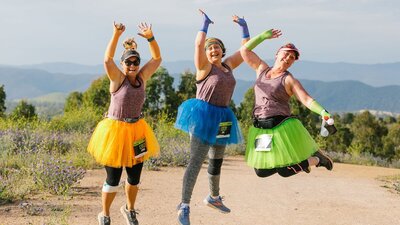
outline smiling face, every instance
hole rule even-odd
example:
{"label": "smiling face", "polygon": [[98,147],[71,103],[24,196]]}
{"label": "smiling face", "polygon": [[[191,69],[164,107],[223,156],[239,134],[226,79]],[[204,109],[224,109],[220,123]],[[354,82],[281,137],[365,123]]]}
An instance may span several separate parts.
{"label": "smiling face", "polygon": [[296,59],[296,54],[294,51],[288,50],[280,50],[276,55],[275,65],[279,66],[280,67],[287,69],[288,68],[293,64]]}
{"label": "smiling face", "polygon": [[209,62],[212,63],[221,62],[223,55],[223,50],[220,45],[215,43],[216,44],[210,44],[206,49],[206,55]]}
{"label": "smiling face", "polygon": [[133,56],[121,62],[123,69],[125,75],[128,76],[136,76],[139,70],[140,65],[140,61],[137,57]]}

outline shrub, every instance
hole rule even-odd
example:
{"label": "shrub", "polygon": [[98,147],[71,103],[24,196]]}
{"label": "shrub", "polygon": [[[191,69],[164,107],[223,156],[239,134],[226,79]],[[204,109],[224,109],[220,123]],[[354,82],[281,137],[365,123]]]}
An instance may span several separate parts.
{"label": "shrub", "polygon": [[70,161],[69,163],[63,160],[56,159],[52,157],[50,159],[44,160],[40,163],[32,167],[34,168],[33,173],[34,181],[38,186],[43,188],[51,193],[59,195],[63,195],[68,194],[70,187],[83,178],[86,171],[82,169],[72,166]]}

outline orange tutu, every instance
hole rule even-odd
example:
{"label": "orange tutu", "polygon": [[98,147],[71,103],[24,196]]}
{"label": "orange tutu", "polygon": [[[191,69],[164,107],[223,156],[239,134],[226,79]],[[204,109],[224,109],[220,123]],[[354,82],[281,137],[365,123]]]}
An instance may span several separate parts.
{"label": "orange tutu", "polygon": [[[150,158],[158,155],[160,148],[155,136],[150,126],[146,123],[144,119],[141,119],[135,123],[129,123],[107,118],[99,122],[91,137],[88,147],[88,151],[95,159],[100,164],[116,168],[125,167],[131,167],[136,164],[140,163]],[[136,158],[133,147],[135,142],[145,139],[145,144],[147,151],[147,153],[140,157]]]}

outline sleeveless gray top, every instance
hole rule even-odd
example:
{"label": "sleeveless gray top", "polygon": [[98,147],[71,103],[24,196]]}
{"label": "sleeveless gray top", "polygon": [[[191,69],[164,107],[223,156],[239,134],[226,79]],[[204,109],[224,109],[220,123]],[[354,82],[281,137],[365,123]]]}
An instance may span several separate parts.
{"label": "sleeveless gray top", "polygon": [[228,72],[225,72],[217,67],[213,65],[210,72],[205,79],[196,82],[197,91],[196,94],[196,98],[207,102],[213,105],[227,107],[225,106],[229,106],[233,93],[236,83],[236,81],[233,75],[231,68],[227,65],[223,63],[223,66],[228,69]]}
{"label": "sleeveless gray top", "polygon": [[135,85],[133,85],[129,82],[128,78],[125,78],[118,90],[112,93],[111,94],[111,102],[108,111],[107,117],[119,119],[128,118],[136,118],[140,116],[141,112],[145,99],[145,90],[144,86],[143,81],[139,76],[137,76]]}
{"label": "sleeveless gray top", "polygon": [[290,74],[288,71],[284,72],[281,76],[271,79],[266,77],[267,72],[272,68],[268,68],[262,72],[257,79],[254,87],[255,95],[255,106],[253,111],[253,115],[257,118],[265,118],[273,116],[281,115],[286,116],[290,116],[290,110],[289,101],[290,97],[286,92],[284,83],[286,77]]}

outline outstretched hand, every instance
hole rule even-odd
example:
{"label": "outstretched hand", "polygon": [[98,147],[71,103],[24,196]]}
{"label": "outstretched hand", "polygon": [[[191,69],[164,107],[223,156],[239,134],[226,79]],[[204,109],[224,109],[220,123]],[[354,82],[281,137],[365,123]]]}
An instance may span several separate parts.
{"label": "outstretched hand", "polygon": [[114,28],[114,33],[118,34],[122,34],[125,30],[126,29],[125,25],[121,23],[116,23],[115,21],[113,22]]}
{"label": "outstretched hand", "polygon": [[233,22],[235,22],[239,24],[241,26],[247,26],[247,24],[244,18],[245,17],[241,18],[236,15],[234,15],[233,17],[232,15]]}
{"label": "outstretched hand", "polygon": [[147,39],[149,39],[153,37],[152,29],[152,25],[151,24],[149,25],[145,22],[141,22],[138,26],[138,27],[140,31],[141,32],[137,34]]}
{"label": "outstretched hand", "polygon": [[265,39],[271,39],[280,37],[282,34],[281,30],[271,29],[266,33]]}
{"label": "outstretched hand", "polygon": [[214,22],[209,18],[205,12],[200,9],[199,10],[200,12],[203,16],[203,22],[206,24],[214,24]]}

